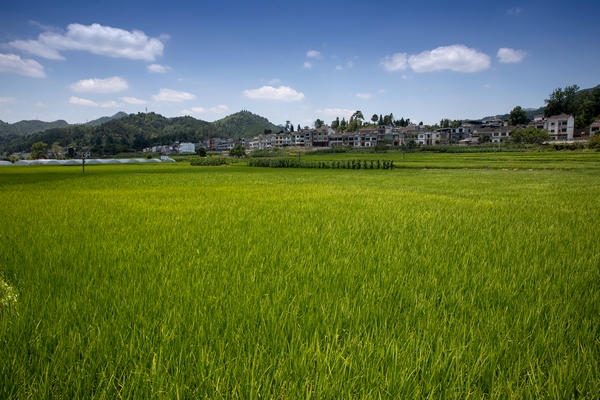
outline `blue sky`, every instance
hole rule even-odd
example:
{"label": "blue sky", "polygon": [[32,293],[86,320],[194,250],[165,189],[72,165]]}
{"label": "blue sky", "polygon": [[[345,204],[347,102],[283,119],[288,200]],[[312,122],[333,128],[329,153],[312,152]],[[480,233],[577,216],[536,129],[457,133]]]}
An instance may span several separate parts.
{"label": "blue sky", "polygon": [[154,111],[168,117],[187,115],[210,122],[244,109],[265,117],[274,123],[310,126],[318,118],[329,124],[336,116],[348,118],[354,110],[361,110],[368,120],[372,114],[387,114],[432,124],[443,118],[457,119],[478,118],[508,112],[515,106],[539,107],[555,88],[576,84],[585,89],[600,84],[600,2],[590,1],[422,1],[414,2],[374,1],[207,1],[87,2],[9,1],[0,8],[0,119],[6,122],[35,119],[46,121],[62,119],[75,124],[120,112]]}

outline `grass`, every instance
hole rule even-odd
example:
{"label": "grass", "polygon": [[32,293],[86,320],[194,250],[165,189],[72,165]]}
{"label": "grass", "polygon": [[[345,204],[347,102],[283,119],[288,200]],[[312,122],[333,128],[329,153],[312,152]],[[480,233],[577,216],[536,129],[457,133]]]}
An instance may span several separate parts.
{"label": "grass", "polygon": [[19,294],[16,314],[0,321],[0,397],[5,398],[191,398],[367,398],[598,397],[600,393],[600,258],[598,254],[600,180],[595,159],[586,170],[573,161],[547,160],[548,165],[563,164],[563,169],[505,170],[404,169],[393,171],[363,170],[281,170],[244,167],[190,167],[182,164],[89,166],[84,176],[79,169],[66,167],[11,167],[0,170],[0,274]]}

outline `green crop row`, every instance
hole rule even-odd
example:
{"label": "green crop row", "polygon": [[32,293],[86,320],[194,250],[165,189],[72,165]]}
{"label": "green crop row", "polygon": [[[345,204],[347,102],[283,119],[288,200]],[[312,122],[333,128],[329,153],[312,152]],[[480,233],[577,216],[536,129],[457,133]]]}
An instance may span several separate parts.
{"label": "green crop row", "polygon": [[190,166],[214,166],[229,165],[238,161],[230,158],[220,157],[194,157],[190,159]]}
{"label": "green crop row", "polygon": [[303,161],[287,158],[268,158],[266,159],[250,159],[247,161],[247,165],[253,167],[282,168],[336,169],[386,169],[390,170],[394,168],[394,160],[369,160],[365,159],[339,160],[313,160]]}

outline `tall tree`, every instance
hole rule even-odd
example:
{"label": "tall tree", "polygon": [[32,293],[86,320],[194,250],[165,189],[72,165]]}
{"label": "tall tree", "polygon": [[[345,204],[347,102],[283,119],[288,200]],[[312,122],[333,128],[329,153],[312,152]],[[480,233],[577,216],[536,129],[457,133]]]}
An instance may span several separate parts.
{"label": "tall tree", "polygon": [[324,124],[324,122],[322,120],[318,119],[316,119],[314,123],[314,127],[317,129],[321,128]]}
{"label": "tall tree", "polygon": [[373,114],[371,120],[374,123],[372,124],[376,124],[378,122],[378,118],[377,114]]}
{"label": "tall tree", "polygon": [[331,125],[332,129],[337,130],[339,128],[340,124],[340,122],[339,117],[336,117],[336,120],[332,121]]}
{"label": "tall tree", "polygon": [[51,152],[53,156],[55,159],[59,159],[61,156],[64,150],[65,149],[61,146],[60,146],[58,142],[54,142],[51,147]]}
{"label": "tall tree", "polygon": [[341,132],[345,132],[347,128],[347,123],[344,117],[343,116],[341,123],[340,121],[339,129]]}
{"label": "tall tree", "polygon": [[509,124],[513,126],[519,125],[523,125],[529,123],[529,119],[526,113],[520,106],[516,106],[510,113],[509,118]]}
{"label": "tall tree", "polygon": [[579,90],[579,86],[577,85],[566,86],[564,90],[562,88],[558,88],[553,91],[545,101],[546,105],[544,115],[548,117],[564,113],[567,114],[575,114],[576,99],[576,95]]}
{"label": "tall tree", "polygon": [[31,152],[29,156],[30,159],[37,159],[44,158],[47,151],[47,149],[48,145],[46,143],[42,142],[36,142],[31,145]]}

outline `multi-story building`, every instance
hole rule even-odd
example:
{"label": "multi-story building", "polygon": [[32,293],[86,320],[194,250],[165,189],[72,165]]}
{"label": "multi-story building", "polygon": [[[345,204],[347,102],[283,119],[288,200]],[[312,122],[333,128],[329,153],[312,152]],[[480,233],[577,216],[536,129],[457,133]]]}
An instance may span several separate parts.
{"label": "multi-story building", "polygon": [[545,128],[548,132],[551,137],[553,141],[568,141],[573,140],[574,126],[574,117],[563,113],[563,114],[558,115],[547,118],[545,122]]}

